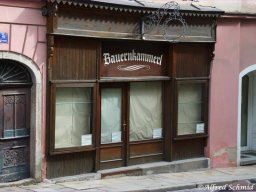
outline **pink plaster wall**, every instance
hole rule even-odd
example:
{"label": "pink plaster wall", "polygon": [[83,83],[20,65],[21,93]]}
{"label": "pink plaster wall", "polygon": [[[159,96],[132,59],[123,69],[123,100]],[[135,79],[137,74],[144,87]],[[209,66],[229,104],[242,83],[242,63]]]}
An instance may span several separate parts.
{"label": "pink plaster wall", "polygon": [[[0,22],[17,23],[21,24],[40,25],[45,25],[45,21],[42,16],[40,8],[24,8],[26,5],[26,1],[21,2],[20,1],[19,6],[15,7],[15,6],[11,4],[15,3],[11,1],[9,6],[7,5],[1,5],[0,3]],[[21,6],[24,5],[24,7]]]}
{"label": "pink plaster wall", "polygon": [[240,23],[232,20],[221,20],[218,22],[217,33],[217,42],[215,46],[215,57],[213,63],[211,72],[210,93],[209,123],[209,134],[210,136],[208,142],[209,150],[209,154],[211,161],[211,166],[214,167],[236,166],[236,157],[230,158],[230,153],[234,152],[237,144],[237,106],[238,100],[237,96],[238,92],[239,57],[240,53]]}
{"label": "pink plaster wall", "polygon": [[242,20],[241,25],[241,38],[240,36],[241,42],[241,53],[240,60],[240,71],[244,70],[244,69],[253,64],[256,64],[256,18],[254,19],[246,20]]}
{"label": "pink plaster wall", "polygon": [[217,35],[217,42],[215,46],[215,56],[212,67],[211,74],[210,90],[209,129],[209,136],[207,151],[211,161],[211,167],[220,167],[237,166],[237,148],[238,110],[239,78],[239,74],[242,70],[251,65],[256,64],[256,41],[255,37],[256,31],[256,20],[236,17],[232,18],[224,17],[218,20]]}
{"label": "pink plaster wall", "polygon": [[[26,8],[20,7],[22,4],[19,0],[19,7],[14,6],[12,1],[10,5],[0,5],[0,32],[7,32],[9,35],[9,44],[0,43],[0,50],[10,51],[22,54],[32,59],[36,63],[42,73],[41,67],[46,64],[46,19],[42,15],[41,8]],[[23,1],[24,6],[27,4]],[[39,1],[40,5],[42,3]]]}
{"label": "pink plaster wall", "polygon": [[20,1],[14,0],[12,1],[0,0],[0,32],[7,32],[9,35],[9,44],[0,43],[0,51],[5,51],[14,52],[24,56],[32,60],[42,75],[42,115],[42,120],[41,118],[42,126],[41,130],[42,134],[42,138],[43,172],[42,176],[44,179],[46,170],[45,167],[45,133],[46,127],[45,123],[46,105],[46,40],[46,18],[42,16],[41,6],[43,5],[41,0],[28,0]]}

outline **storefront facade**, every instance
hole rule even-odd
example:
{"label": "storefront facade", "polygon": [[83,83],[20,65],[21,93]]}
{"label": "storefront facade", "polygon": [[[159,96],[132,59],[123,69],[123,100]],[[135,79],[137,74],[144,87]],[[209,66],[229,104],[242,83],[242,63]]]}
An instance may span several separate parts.
{"label": "storefront facade", "polygon": [[41,13],[42,1],[0,1],[0,182],[9,182],[31,177],[40,180],[42,177],[43,171],[44,152],[42,149],[45,140],[42,136],[45,132],[45,103],[46,99],[45,95],[46,65],[46,20]]}
{"label": "storefront facade", "polygon": [[51,178],[93,172],[100,170],[152,162],[181,160],[205,156],[205,151],[208,135],[208,107],[210,72],[215,40],[215,22],[221,11],[214,8],[195,7],[190,5],[171,2],[164,5],[156,3],[142,5],[136,2],[127,1],[123,3],[95,1],[90,3],[83,3],[49,0],[44,12],[48,20],[48,53],[47,122],[47,170],[46,177]]}

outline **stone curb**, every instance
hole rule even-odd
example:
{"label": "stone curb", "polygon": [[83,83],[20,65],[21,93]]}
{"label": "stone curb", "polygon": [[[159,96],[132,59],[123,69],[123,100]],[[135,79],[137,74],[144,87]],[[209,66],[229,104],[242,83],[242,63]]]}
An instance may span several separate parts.
{"label": "stone curb", "polygon": [[25,179],[18,181],[4,183],[0,183],[0,188],[11,187],[18,187],[24,185],[28,185],[32,184],[41,183],[32,178],[27,178],[29,179]]}
{"label": "stone curb", "polygon": [[192,189],[199,189],[203,186],[212,185],[219,186],[223,186],[227,184],[231,184],[237,182],[246,180],[250,180],[253,178],[247,178],[249,179],[244,179],[238,180],[240,179],[234,179],[223,181],[218,181],[210,182],[212,181],[199,183],[191,184],[187,184],[177,186],[167,187],[163,187],[148,189],[141,189],[129,191],[124,191],[127,192],[169,192],[181,190]]}

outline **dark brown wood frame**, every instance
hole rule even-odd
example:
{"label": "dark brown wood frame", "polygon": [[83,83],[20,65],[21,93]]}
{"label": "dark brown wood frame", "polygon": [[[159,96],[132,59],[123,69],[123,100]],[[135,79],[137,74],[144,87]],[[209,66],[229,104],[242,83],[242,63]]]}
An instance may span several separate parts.
{"label": "dark brown wood frame", "polygon": [[[50,90],[51,100],[50,122],[50,138],[49,151],[50,155],[52,155],[70,153],[85,151],[91,151],[95,150],[95,136],[96,128],[95,130],[96,114],[96,84],[94,83],[69,83],[62,81],[63,82],[59,81],[56,82],[52,81],[50,85],[51,86]],[[93,100],[92,113],[93,117],[92,124],[92,145],[88,146],[71,147],[67,148],[63,148],[55,149],[55,112],[56,92],[56,88],[59,87],[85,87],[92,88],[92,102]]]}
{"label": "dark brown wood frame", "polygon": [[[99,150],[106,148],[122,147],[122,152],[121,157],[123,158],[118,161],[123,161],[121,166],[125,166],[130,165],[130,160],[135,159],[139,159],[138,160],[142,158],[150,158],[150,156],[161,156],[161,160],[165,159],[164,158],[165,126],[166,126],[165,121],[165,116],[163,115],[162,117],[162,121],[163,133],[162,138],[156,139],[151,139],[139,141],[135,141],[131,142],[129,140],[129,108],[130,104],[129,102],[130,92],[129,85],[130,87],[130,82],[122,83],[123,82],[118,83],[112,82],[113,83],[108,83],[100,84],[100,89],[103,88],[121,88],[122,90],[122,105],[124,106],[122,110],[122,122],[125,122],[126,126],[125,131],[123,126],[122,128],[122,142],[118,143],[100,144],[99,142]],[[157,153],[144,155],[140,155],[131,157],[130,154],[131,147],[135,147],[141,144],[146,145],[157,145],[157,143],[161,143],[162,147],[162,151],[161,153]],[[100,141],[100,136],[101,128],[100,117],[98,117],[99,121],[97,129],[98,129],[98,135],[96,136],[96,140]],[[165,101],[164,92],[164,88],[163,81],[161,81],[162,89],[162,95],[163,103],[162,114],[165,114],[164,113],[164,99]],[[100,152],[96,153],[98,154],[99,161],[97,161],[97,166],[100,170]],[[99,104],[98,109],[98,115],[102,114],[101,113],[101,104]],[[100,94],[98,98],[101,98]]]}
{"label": "dark brown wood frame", "polygon": [[[121,166],[125,166],[127,161],[126,157],[127,147],[127,137],[126,132],[124,129],[124,125],[127,118],[127,116],[125,108],[127,108],[127,102],[126,104],[127,98],[127,91],[126,93],[127,88],[127,84],[123,83],[106,83],[102,84],[102,83],[98,86],[100,86],[99,94],[98,117],[98,128],[97,126],[98,131],[98,135],[96,135],[96,140],[100,141],[99,142],[99,149],[98,147],[99,153],[99,160],[95,163],[97,163],[97,166],[100,170],[101,164],[101,149],[109,149],[118,147],[121,148],[121,159],[115,159],[107,161],[105,162],[107,163],[113,161],[114,163],[114,161],[118,162],[123,161],[121,164],[123,165]],[[100,119],[101,113],[101,89],[104,88],[120,88],[122,91],[122,104],[121,115],[122,129],[121,127],[122,135],[122,140],[121,142],[113,143],[101,144],[101,117]],[[127,127],[127,123],[126,121],[126,125]]]}
{"label": "dark brown wood frame", "polygon": [[[198,49],[200,53],[195,55],[189,48],[192,44],[183,45],[177,44],[170,44],[168,51],[169,56],[164,76],[147,76],[125,77],[111,77],[103,78],[100,76],[101,50],[101,44],[107,40],[100,39],[96,40],[88,39],[90,42],[94,42],[98,46],[90,45],[94,48],[88,50],[96,50],[96,53],[89,56],[90,61],[83,66],[85,70],[94,68],[95,77],[84,76],[80,79],[72,78],[51,78],[51,71],[49,71],[48,82],[49,80],[48,93],[49,98],[48,103],[50,104],[48,116],[48,120],[49,126],[47,138],[51,141],[47,142],[48,148],[48,160],[52,175],[55,166],[57,162],[65,162],[57,158],[62,157],[67,157],[71,158],[73,163],[80,162],[83,155],[90,157],[89,162],[94,162],[89,169],[96,171],[102,169],[160,161],[164,160],[168,161],[184,159],[204,156],[203,150],[206,145],[208,135],[207,130],[207,116],[208,104],[205,105],[205,133],[185,135],[177,136],[177,88],[179,83],[205,83],[205,92],[207,96],[206,102],[208,102],[208,83],[209,79],[208,75],[210,64],[208,61],[208,49],[204,49],[209,46],[201,47],[198,43],[193,50]],[[54,87],[59,86],[74,87],[87,86],[93,86],[94,99],[93,111],[93,146],[85,146],[68,148],[54,149],[54,121],[52,120],[54,117],[55,94]],[[131,82],[150,82],[157,81],[162,82],[163,100],[163,138],[159,139],[152,139],[140,141],[129,142],[129,95],[129,86]],[[125,87],[125,91],[126,99],[123,99],[124,105],[127,105],[125,114],[127,127],[124,144],[120,143],[101,144],[101,126],[100,117],[101,111],[100,104],[101,98],[100,89],[103,87],[119,87],[121,86]],[[109,149],[104,152],[107,153],[112,152],[117,158],[111,162],[111,158],[107,159],[111,163],[106,163],[102,168],[101,163],[101,152],[102,148]],[[55,65],[55,63],[62,64],[57,62],[58,57],[54,56],[53,59],[49,59],[49,64]],[[55,66],[54,70],[62,70],[62,67],[58,68]],[[180,54],[183,50],[187,51],[184,55]],[[205,70],[201,73],[201,65]],[[113,151],[119,147],[115,154]],[[82,62],[75,59],[74,62]],[[120,156],[120,162],[116,161]],[[61,51],[55,53],[60,55]],[[120,155],[121,147],[123,153]],[[71,59],[69,62],[74,63]],[[85,166],[83,170],[87,170]],[[78,168],[76,171],[79,172]],[[67,66],[72,67],[72,65]],[[74,72],[79,73],[79,71]]]}

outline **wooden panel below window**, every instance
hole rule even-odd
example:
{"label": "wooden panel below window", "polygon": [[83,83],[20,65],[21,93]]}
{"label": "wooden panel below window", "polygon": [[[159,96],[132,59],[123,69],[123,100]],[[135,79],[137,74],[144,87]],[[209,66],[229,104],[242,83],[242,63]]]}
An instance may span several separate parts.
{"label": "wooden panel below window", "polygon": [[111,161],[103,162],[100,163],[100,170],[109,169],[116,168],[124,166],[123,163],[123,162],[120,158],[120,160]]}
{"label": "wooden panel below window", "polygon": [[156,154],[154,155],[142,156],[131,158],[129,160],[129,165],[135,165],[147,163],[158,162],[163,160],[163,154]]}
{"label": "wooden panel below window", "polygon": [[122,159],[122,147],[120,146],[116,147],[112,147],[102,148],[101,147],[100,154],[101,161],[105,161],[118,159]]}
{"label": "wooden panel below window", "polygon": [[172,159],[173,160],[178,160],[187,159],[191,158],[204,157],[204,149],[206,145],[206,138],[192,138],[194,139],[190,139],[175,141],[173,142]]}
{"label": "wooden panel below window", "polygon": [[139,143],[135,143],[128,145],[130,146],[130,150],[129,165],[147,163],[154,162],[163,160],[163,141],[156,140],[158,141],[154,141]]}
{"label": "wooden panel below window", "polygon": [[161,141],[157,141],[153,142],[143,143],[138,143],[130,144],[130,155],[131,159],[133,157],[147,155],[154,154],[163,153],[163,142]]}
{"label": "wooden panel below window", "polygon": [[89,152],[85,152],[69,154],[57,155],[53,156],[49,156],[47,160],[47,178],[54,178],[66,176],[82,174],[87,173],[94,172],[95,168],[95,153],[96,152],[93,151]]}
{"label": "wooden panel below window", "polygon": [[101,147],[100,152],[100,169],[108,169],[113,168],[120,167],[124,166],[124,161],[122,151],[122,146],[112,145],[114,146],[105,146]]}

